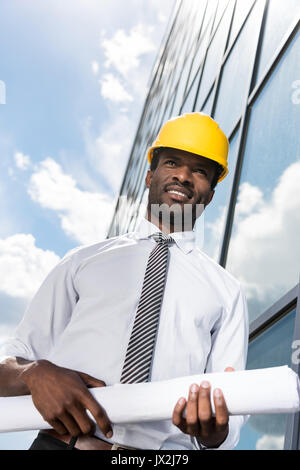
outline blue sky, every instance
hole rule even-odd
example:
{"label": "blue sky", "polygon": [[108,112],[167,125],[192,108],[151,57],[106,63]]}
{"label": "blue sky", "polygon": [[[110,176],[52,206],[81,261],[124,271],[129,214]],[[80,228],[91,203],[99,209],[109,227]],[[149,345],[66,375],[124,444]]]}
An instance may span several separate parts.
{"label": "blue sky", "polygon": [[[0,81],[5,84],[5,104],[0,104],[0,290],[0,346],[10,336],[39,285],[50,270],[68,250],[80,245],[92,243],[105,238],[148,89],[150,76],[170,17],[176,5],[175,0],[81,0],[25,0],[2,0],[0,8]],[[26,448],[32,440],[32,432],[0,435],[0,449]]]}

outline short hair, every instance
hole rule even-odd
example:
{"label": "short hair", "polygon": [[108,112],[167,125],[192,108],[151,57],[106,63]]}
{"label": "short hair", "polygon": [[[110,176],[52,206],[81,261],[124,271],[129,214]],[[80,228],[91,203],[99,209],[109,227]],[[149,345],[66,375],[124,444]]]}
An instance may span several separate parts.
{"label": "short hair", "polygon": [[[159,161],[159,156],[162,150],[172,149],[173,148],[165,147],[158,147],[160,148],[155,148],[153,151],[153,155],[150,166],[150,170],[153,171],[156,169]],[[211,183],[211,189],[213,190],[216,186],[218,182],[218,180],[223,171],[223,167],[218,163],[211,160],[215,165],[215,173]]]}

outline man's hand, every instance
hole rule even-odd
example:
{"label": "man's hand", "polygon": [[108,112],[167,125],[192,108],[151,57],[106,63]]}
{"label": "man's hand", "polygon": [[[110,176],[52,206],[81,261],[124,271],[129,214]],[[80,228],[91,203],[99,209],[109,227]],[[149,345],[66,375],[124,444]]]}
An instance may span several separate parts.
{"label": "man's hand", "polygon": [[34,405],[46,421],[61,435],[69,433],[72,436],[76,437],[82,434],[89,434],[94,432],[94,424],[87,413],[87,409],[91,412],[101,430],[108,438],[112,436],[112,427],[104,409],[98,403],[88,389],[88,387],[101,387],[106,386],[104,382],[84,373],[57,366],[49,361],[41,360],[34,363],[22,374],[21,378],[26,384],[30,391]]}
{"label": "man's hand", "polygon": [[[212,448],[219,447],[226,438],[228,434],[229,428],[228,424],[229,420],[228,412],[225,400],[221,390],[217,389],[214,390],[213,397],[215,408],[215,417],[212,416],[211,402],[210,397],[210,383],[204,380],[200,385],[200,387],[196,384],[191,385],[187,402],[184,397],[180,398],[175,406],[173,413],[173,424],[177,426],[182,432],[195,437],[199,442],[207,447]],[[233,367],[226,367],[225,372],[234,371]],[[183,417],[183,412],[186,406],[186,418]]]}

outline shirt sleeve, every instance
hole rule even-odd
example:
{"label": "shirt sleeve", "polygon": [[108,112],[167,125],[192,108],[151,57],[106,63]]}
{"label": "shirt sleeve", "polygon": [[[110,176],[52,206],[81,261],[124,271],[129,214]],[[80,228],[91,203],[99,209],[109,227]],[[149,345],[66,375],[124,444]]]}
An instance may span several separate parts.
{"label": "shirt sleeve", "polygon": [[[218,323],[212,333],[212,344],[210,354],[208,356],[205,373],[216,372],[223,372],[225,368],[230,366],[237,370],[244,370],[246,366],[248,343],[249,328],[248,313],[246,298],[240,286],[239,290],[233,301],[231,306],[223,308],[223,313]],[[215,450],[227,450],[232,449],[239,443],[240,431],[248,417],[241,416],[229,416],[229,432],[225,441]],[[195,448],[200,449],[195,438],[193,441]]]}
{"label": "shirt sleeve", "polygon": [[34,296],[25,312],[23,317],[20,323],[16,329],[13,337],[8,340],[1,349],[1,354],[0,361],[8,357],[14,357],[18,356],[28,360],[46,359],[58,338],[64,330],[70,320],[74,307],[78,300],[78,294],[75,289],[73,281],[72,269],[75,255],[74,250],[70,250],[62,259],[49,273]]}

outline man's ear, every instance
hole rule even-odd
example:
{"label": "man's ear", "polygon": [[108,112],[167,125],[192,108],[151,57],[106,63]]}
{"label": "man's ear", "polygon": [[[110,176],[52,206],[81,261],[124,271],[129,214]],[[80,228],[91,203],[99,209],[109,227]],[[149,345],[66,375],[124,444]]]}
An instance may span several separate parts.
{"label": "man's ear", "polygon": [[147,173],[145,180],[146,186],[148,188],[150,187],[153,173],[151,170],[148,170]]}

